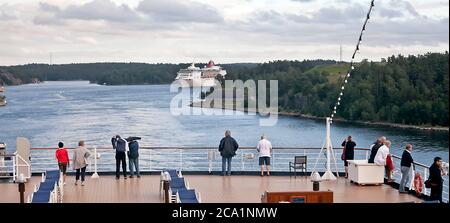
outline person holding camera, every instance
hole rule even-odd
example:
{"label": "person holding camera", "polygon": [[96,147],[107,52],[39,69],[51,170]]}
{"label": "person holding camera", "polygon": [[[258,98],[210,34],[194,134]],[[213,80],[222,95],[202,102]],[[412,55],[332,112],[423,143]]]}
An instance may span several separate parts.
{"label": "person holding camera", "polygon": [[119,136],[120,135],[117,135],[111,139],[112,145],[113,147],[116,151],[115,157],[116,161],[116,179],[119,180],[120,178],[120,164],[122,164],[124,179],[127,179],[126,162],[126,154],[129,150],[127,141]]}
{"label": "person holding camera", "polygon": [[130,178],[133,178],[134,176],[134,169],[136,172],[137,178],[140,178],[139,165],[139,151],[138,153],[139,148],[139,144],[136,139],[134,139],[130,137],[128,141],[130,141],[128,145],[129,149],[128,153],[127,153],[129,161]]}
{"label": "person holding camera", "polygon": [[341,145],[343,148],[343,152],[341,156],[341,158],[344,162],[345,170],[345,178],[348,178],[348,164],[347,160],[353,160],[354,158],[354,148],[356,147],[356,143],[352,140],[352,136],[350,134],[347,138]]}
{"label": "person holding camera", "polygon": [[435,157],[434,159],[434,163],[430,166],[429,171],[429,178],[426,183],[426,187],[431,188],[431,191],[429,199],[432,201],[438,200],[441,204],[442,202],[443,182],[444,181],[442,177],[443,176],[448,174],[443,171],[443,162],[441,157]]}

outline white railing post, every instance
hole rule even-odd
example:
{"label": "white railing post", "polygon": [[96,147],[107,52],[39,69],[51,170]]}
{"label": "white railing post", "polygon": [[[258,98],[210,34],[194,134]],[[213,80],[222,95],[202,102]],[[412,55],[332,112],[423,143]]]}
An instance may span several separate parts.
{"label": "white railing post", "polygon": [[241,171],[244,171],[245,170],[244,161],[244,157],[245,153],[244,155],[243,150],[241,150],[241,160],[242,166]]}
{"label": "white railing post", "polygon": [[[424,175],[423,182],[424,182],[428,179],[427,168],[424,168]],[[427,189],[424,184],[423,186],[422,184],[423,190],[423,194],[426,195],[427,195]]]}
{"label": "white railing post", "polygon": [[215,151],[213,150],[209,150],[208,153],[208,172],[211,173],[212,171],[212,163],[215,158]]}
{"label": "white railing post", "polygon": [[17,178],[17,173],[18,169],[17,170],[16,172],[16,168],[18,168],[18,167],[17,164],[18,163],[16,159],[17,159],[17,156],[14,156],[13,160],[12,158],[13,166],[13,182],[16,182]]}
{"label": "white railing post", "polygon": [[183,162],[182,157],[182,148],[180,148],[179,151],[179,156],[180,164],[180,168],[178,169],[182,170],[182,160]]}
{"label": "white railing post", "polygon": [[97,150],[97,146],[95,146],[94,149],[94,172],[92,176],[90,177],[93,178],[99,178],[99,176],[97,172],[97,161],[98,157]]}
{"label": "white railing post", "polygon": [[[272,170],[270,171],[275,171],[276,170],[275,161],[275,154],[273,151],[271,155],[272,157],[271,158],[272,164],[271,162]],[[259,158],[259,156],[254,156],[257,157],[257,161]],[[259,162],[258,160],[257,162]]]}
{"label": "white railing post", "polygon": [[148,154],[148,159],[149,165],[148,163],[149,169],[150,172],[152,170],[151,155],[152,149],[150,148],[147,150],[149,151]]}
{"label": "white railing post", "polygon": [[415,170],[415,166],[413,163],[412,165],[411,168],[412,166],[410,173],[411,171],[411,178],[409,186],[409,190],[415,190],[416,188],[414,186],[415,172],[414,168]]}

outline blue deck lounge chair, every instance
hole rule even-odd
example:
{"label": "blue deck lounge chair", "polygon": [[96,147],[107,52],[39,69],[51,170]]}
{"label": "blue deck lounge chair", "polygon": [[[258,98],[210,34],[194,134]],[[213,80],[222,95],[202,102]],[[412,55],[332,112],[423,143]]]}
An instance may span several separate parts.
{"label": "blue deck lounge chair", "polygon": [[194,189],[191,190],[187,189],[181,189],[177,191],[177,200],[181,203],[199,203],[199,201],[197,197],[196,193]]}
{"label": "blue deck lounge chair", "polygon": [[49,203],[50,201],[50,197],[51,191],[38,191],[33,193],[33,197],[31,203]]}

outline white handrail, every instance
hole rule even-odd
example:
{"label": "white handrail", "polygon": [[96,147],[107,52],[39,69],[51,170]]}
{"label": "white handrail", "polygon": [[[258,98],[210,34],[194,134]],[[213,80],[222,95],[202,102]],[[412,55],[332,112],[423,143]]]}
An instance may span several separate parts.
{"label": "white handrail", "polygon": [[[16,181],[18,173],[19,173],[19,168],[22,167],[27,167],[28,171],[26,172],[28,172],[26,176],[27,179],[31,178],[31,164],[22,157],[16,152],[14,154],[14,159],[13,164],[14,162],[13,175],[13,180]],[[26,164],[20,164],[19,166],[19,160],[20,160]]]}

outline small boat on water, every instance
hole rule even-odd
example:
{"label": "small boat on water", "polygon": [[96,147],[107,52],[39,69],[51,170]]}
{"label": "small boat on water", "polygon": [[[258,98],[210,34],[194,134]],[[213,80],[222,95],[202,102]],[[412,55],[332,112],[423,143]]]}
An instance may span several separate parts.
{"label": "small boat on water", "polygon": [[7,103],[6,96],[2,95],[4,94],[1,94],[5,92],[5,88],[1,86],[0,87],[0,106],[5,106]]}

